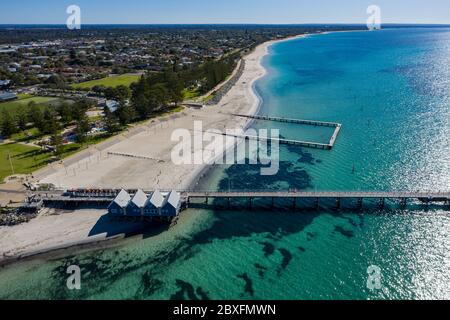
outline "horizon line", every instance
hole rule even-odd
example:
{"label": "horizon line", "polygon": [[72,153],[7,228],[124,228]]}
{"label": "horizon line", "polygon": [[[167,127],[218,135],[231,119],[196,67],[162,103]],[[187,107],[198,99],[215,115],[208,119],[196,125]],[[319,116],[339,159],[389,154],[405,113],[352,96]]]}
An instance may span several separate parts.
{"label": "horizon line", "polygon": [[[310,25],[319,26],[327,26],[331,25],[348,26],[366,26],[366,23],[331,23],[323,22],[319,23],[313,22],[315,23],[85,23],[81,25],[96,26],[127,26],[131,25],[140,26],[184,26],[188,25],[197,26],[264,26],[312,26]],[[0,26],[60,26],[64,26],[67,24],[61,23],[0,23]],[[450,23],[409,23],[391,22],[389,23],[383,23],[380,25],[395,25],[418,26],[449,26],[450,28]]]}

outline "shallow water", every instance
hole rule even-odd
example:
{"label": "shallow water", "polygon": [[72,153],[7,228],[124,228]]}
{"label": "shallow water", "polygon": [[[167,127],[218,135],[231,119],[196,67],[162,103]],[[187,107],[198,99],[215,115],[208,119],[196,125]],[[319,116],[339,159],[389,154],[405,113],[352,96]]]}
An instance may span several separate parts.
{"label": "shallow water", "polygon": [[[322,210],[293,213],[280,209],[273,212],[243,210],[244,203],[233,203],[238,209],[230,211],[191,209],[183,214],[183,221],[169,231],[147,239],[128,242],[123,246],[49,261],[35,260],[14,265],[0,271],[0,298],[131,299],[378,299],[450,298],[450,235],[450,213],[449,209],[410,204],[407,210],[400,210],[397,203],[388,203],[389,210],[377,210],[375,204],[366,201],[362,212],[352,210],[354,204],[345,201],[342,212],[332,211],[333,202],[324,201]],[[257,83],[257,89],[264,101],[260,113],[269,115],[338,122],[344,125],[333,151],[314,150],[294,147],[281,147],[280,172],[275,176],[260,176],[258,166],[221,166],[212,171],[198,188],[239,189],[373,190],[450,190],[450,31],[446,29],[409,29],[368,32],[335,33],[279,43],[270,48],[271,54],[263,61],[269,71],[268,75]],[[259,121],[255,128],[278,128],[283,136],[321,142],[329,140],[330,130]],[[66,289],[66,268],[74,263],[82,268],[82,290],[74,292]],[[381,271],[381,289],[370,290],[367,285],[369,266],[378,266]]]}

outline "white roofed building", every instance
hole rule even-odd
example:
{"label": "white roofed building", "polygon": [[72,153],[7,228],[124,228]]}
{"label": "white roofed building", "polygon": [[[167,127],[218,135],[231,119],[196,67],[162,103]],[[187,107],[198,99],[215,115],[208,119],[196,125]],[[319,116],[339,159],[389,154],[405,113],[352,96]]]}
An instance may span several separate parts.
{"label": "white roofed building", "polygon": [[164,202],[162,206],[161,213],[162,216],[171,217],[175,217],[179,214],[181,206],[181,194],[176,191],[171,191],[167,197],[166,197]]}
{"label": "white roofed building", "polygon": [[127,208],[131,200],[131,196],[126,191],[122,189],[120,192],[109,206],[108,208],[108,212],[110,215],[117,216],[123,216],[127,214]]}
{"label": "white roofed building", "polygon": [[161,214],[161,209],[165,200],[163,195],[157,190],[158,191],[153,192],[151,196],[145,206],[144,211],[144,215],[147,216],[160,216]]}
{"label": "white roofed building", "polygon": [[127,215],[132,216],[143,216],[144,214],[144,209],[146,205],[149,200],[146,195],[143,191],[139,189],[129,203],[127,209]]}

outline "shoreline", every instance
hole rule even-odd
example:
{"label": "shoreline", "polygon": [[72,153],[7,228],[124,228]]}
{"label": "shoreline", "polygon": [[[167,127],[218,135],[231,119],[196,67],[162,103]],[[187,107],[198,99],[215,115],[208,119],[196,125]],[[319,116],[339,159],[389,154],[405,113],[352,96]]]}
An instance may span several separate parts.
{"label": "shoreline", "polygon": [[[256,89],[256,82],[265,77],[268,73],[267,69],[263,66],[262,62],[264,58],[270,54],[269,49],[272,45],[279,43],[284,42],[300,39],[308,37],[305,33],[300,35],[298,35],[277,40],[271,40],[263,43],[258,46],[264,47],[264,53],[258,56],[258,60],[257,65],[261,68],[262,74],[257,77],[253,78],[250,84],[249,88],[248,93],[253,99],[253,104],[247,115],[257,115],[260,111],[261,107],[264,102],[262,98],[258,93]],[[212,166],[204,165],[188,184],[186,184],[187,188],[181,188],[184,189],[188,189],[199,184],[201,179],[212,169]],[[254,119],[247,119],[243,131],[247,130],[256,120]],[[217,155],[216,159],[221,157],[229,151],[235,145],[231,145],[224,148],[223,152],[219,155]]]}
{"label": "shoreline", "polygon": [[[125,240],[137,237],[141,234],[142,228],[137,227],[133,230],[127,230],[127,232],[118,232],[109,238],[106,234],[104,237],[96,236],[81,236],[82,239],[71,240],[57,239],[39,248],[40,239],[36,239],[37,245],[34,243],[27,245],[22,242],[17,243],[16,247],[9,250],[1,252],[4,257],[0,257],[0,267],[4,267],[18,262],[36,259],[40,257],[53,256],[67,251],[94,250],[103,246],[109,247]],[[269,48],[276,43],[307,37],[309,35],[298,35],[288,38],[268,41],[259,45],[242,59],[250,62],[251,66],[246,68],[238,81],[245,85],[245,91],[243,92],[242,84],[236,83],[230,91],[222,99],[217,105],[208,106],[204,108],[212,109],[226,105],[233,97],[235,100],[236,93],[230,92],[234,90],[244,97],[238,96],[241,100],[250,98],[251,102],[250,108],[244,112],[249,115],[257,114],[260,110],[263,101],[256,89],[256,82],[267,75],[267,69],[263,66],[262,61],[269,53]],[[185,179],[181,186],[192,187],[196,185],[212,168],[210,165],[204,164],[189,173],[189,179]],[[32,227],[27,228],[33,220],[26,224],[7,228],[14,228],[21,231],[27,235],[34,232]],[[246,119],[242,125],[245,131],[255,121],[252,119]],[[100,220],[104,215],[104,211],[98,210],[91,218]],[[225,146],[222,153],[216,157],[222,157],[234,144],[229,146]],[[63,217],[68,214],[72,217],[78,214],[75,212],[58,214],[57,217]],[[243,82],[247,75],[246,72],[251,74],[256,73],[248,82]],[[4,236],[0,236],[0,248],[3,241],[7,242]],[[184,116],[185,118],[189,118],[189,110]],[[44,229],[46,222],[42,222],[43,226],[38,229]],[[46,217],[42,217],[40,221],[46,218],[51,218],[51,215]],[[88,161],[90,160],[92,156],[88,156]],[[64,236],[64,232],[59,236]],[[66,229],[71,228],[66,226]]]}

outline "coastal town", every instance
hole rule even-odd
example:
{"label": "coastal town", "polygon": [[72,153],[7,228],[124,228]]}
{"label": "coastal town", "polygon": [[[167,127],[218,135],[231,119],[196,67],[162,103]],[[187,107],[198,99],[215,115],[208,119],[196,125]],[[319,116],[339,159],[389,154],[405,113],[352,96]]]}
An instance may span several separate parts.
{"label": "coastal town", "polygon": [[[183,106],[196,107],[206,104],[217,104],[243,73],[245,66],[240,59],[259,44],[271,40],[297,35],[340,29],[336,26],[316,28],[312,27],[213,27],[180,27],[114,28],[110,29],[88,28],[74,32],[61,28],[44,28],[19,30],[11,29],[0,29],[0,132],[2,167],[0,171],[0,179],[18,175],[28,175],[49,164],[58,161],[128,130],[137,123],[169,113],[182,112]],[[27,152],[27,157],[18,156]]]}
{"label": "coastal town", "polygon": [[[450,298],[449,250],[450,208],[450,31],[450,1],[359,1],[253,0],[239,1],[180,0],[34,1],[17,0],[0,3],[0,301],[16,315],[28,309],[39,313],[39,303],[33,303],[33,308],[17,308],[32,300],[52,302],[113,301],[124,314],[119,301],[141,301],[145,311],[158,319],[183,317],[211,319],[236,316],[289,318],[305,309],[307,301],[444,300]],[[312,312],[321,312],[313,302]]]}
{"label": "coastal town", "polygon": [[[250,119],[233,117],[229,114],[255,114],[259,103],[252,84],[266,73],[260,62],[273,42],[294,36],[342,29],[342,26],[319,27],[195,27],[180,27],[114,28],[105,30],[101,28],[83,29],[76,34],[64,29],[0,30],[0,94],[1,164],[0,177],[4,182],[0,190],[0,225],[11,226],[3,230],[0,241],[17,237],[19,246],[9,240],[2,247],[2,255],[6,259],[63,243],[67,245],[88,239],[99,240],[88,236],[93,224],[101,219],[107,209],[89,210],[77,210],[77,215],[65,214],[58,218],[60,225],[50,233],[40,234],[31,230],[45,228],[48,223],[54,223],[58,208],[44,208],[41,201],[34,201],[33,192],[78,188],[105,189],[124,188],[110,197],[110,207],[122,202],[124,210],[130,206],[147,207],[152,204],[159,213],[136,215],[146,219],[160,216],[169,204],[174,210],[169,216],[169,222],[178,217],[183,201],[176,190],[192,188],[205,171],[205,165],[193,165],[175,166],[170,162],[171,134],[176,127],[192,130],[194,120],[202,120],[205,128],[222,129],[229,127],[244,128],[250,123]],[[117,223],[117,234],[131,227],[125,223]],[[153,190],[148,196],[134,190]],[[129,191],[127,202],[120,198]],[[109,216],[118,216],[109,209]],[[79,232],[72,230],[75,223]],[[32,235],[24,238],[22,232]]]}
{"label": "coastal town", "polygon": [[[28,174],[52,161],[67,157],[89,145],[97,143],[126,129],[134,123],[148,119],[162,113],[179,111],[182,102],[194,102],[201,106],[206,103],[214,104],[221,100],[222,94],[214,89],[228,78],[239,65],[241,73],[244,66],[239,64],[241,57],[263,42],[309,32],[319,32],[325,29],[333,30],[338,27],[322,28],[303,27],[289,28],[219,28],[195,28],[191,27],[156,27],[132,29],[123,28],[101,29],[84,29],[74,33],[62,28],[14,30],[15,29],[0,29],[0,141],[10,143],[17,142],[23,150],[25,145],[38,146],[49,153],[36,155],[25,170],[19,162],[14,169],[5,167],[0,173],[0,180],[15,174]],[[229,89],[234,82],[228,82]]]}

